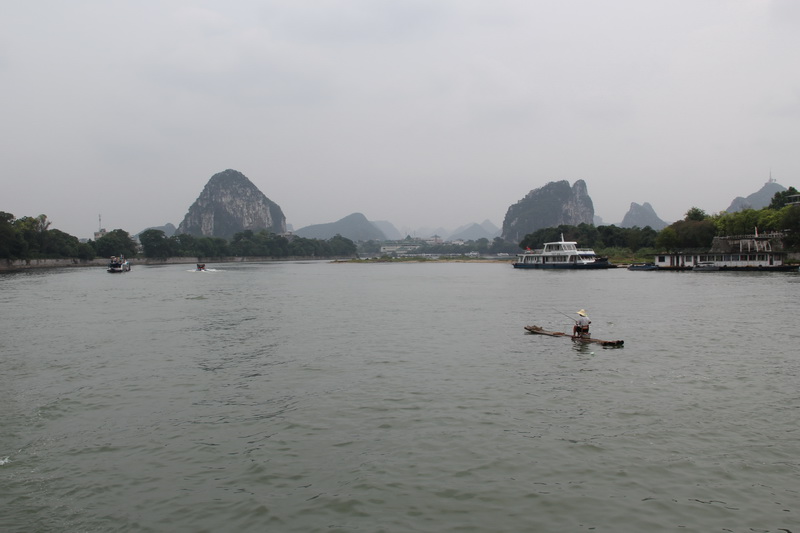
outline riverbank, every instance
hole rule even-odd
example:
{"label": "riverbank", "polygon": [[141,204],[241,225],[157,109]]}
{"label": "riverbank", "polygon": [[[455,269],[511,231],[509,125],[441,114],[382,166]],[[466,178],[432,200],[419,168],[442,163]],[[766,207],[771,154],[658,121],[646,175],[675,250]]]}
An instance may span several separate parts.
{"label": "riverbank", "polygon": [[[283,258],[265,257],[225,257],[207,258],[173,257],[163,259],[145,258],[133,258],[128,260],[133,267],[142,265],[147,266],[177,264],[191,264],[204,263],[208,264],[225,263],[242,263],[246,262],[259,263],[263,262],[320,261],[330,261],[338,263],[384,263],[388,262],[399,263],[512,263],[515,258],[480,257],[474,258],[467,257],[433,258],[410,257],[402,258],[384,258],[356,259],[349,257],[332,257],[292,256]],[[108,259],[100,258],[89,260],[83,260],[75,258],[57,259],[0,260],[0,272],[9,272],[43,268],[105,267],[108,265]],[[788,253],[787,258],[787,263],[800,263],[800,253]],[[617,268],[625,268],[631,263],[627,259],[619,262],[612,260]]]}
{"label": "riverbank", "polygon": [[[292,256],[279,258],[269,257],[219,257],[209,258],[173,257],[160,259],[150,258],[128,258],[132,267],[177,264],[191,264],[204,263],[208,264],[225,263],[238,263],[251,262],[255,263],[279,261],[284,262],[288,261],[331,260],[347,260],[351,258],[335,257]],[[16,260],[0,260],[0,272],[9,272],[45,268],[105,267],[108,265],[109,260],[105,258],[97,258],[90,260],[83,260],[75,258],[66,258],[64,259],[38,259]]]}

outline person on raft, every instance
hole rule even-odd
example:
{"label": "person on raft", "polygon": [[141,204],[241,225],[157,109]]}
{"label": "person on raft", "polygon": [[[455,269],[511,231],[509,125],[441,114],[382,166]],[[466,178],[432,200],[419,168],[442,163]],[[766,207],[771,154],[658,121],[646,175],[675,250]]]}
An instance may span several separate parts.
{"label": "person on raft", "polygon": [[579,318],[576,322],[573,328],[573,333],[572,338],[574,339],[578,337],[589,337],[589,325],[591,322],[588,317],[585,310],[581,309],[582,310],[577,311]]}

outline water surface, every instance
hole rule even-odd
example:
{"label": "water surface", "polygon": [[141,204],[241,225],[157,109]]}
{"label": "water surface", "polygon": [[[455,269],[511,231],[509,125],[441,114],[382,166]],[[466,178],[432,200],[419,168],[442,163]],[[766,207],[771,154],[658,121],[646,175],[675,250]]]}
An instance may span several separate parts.
{"label": "water surface", "polygon": [[[269,531],[296,532],[349,531],[511,532],[528,531],[800,531],[800,444],[796,305],[800,276],[796,273],[713,273],[518,271],[505,264],[339,264],[313,263],[207,264],[213,272],[191,272],[186,265],[135,268],[130,274],[110,275],[100,268],[54,270],[0,275],[0,407],[1,530],[10,532],[51,531]],[[573,344],[571,340],[524,334],[528,323],[569,332],[571,315],[583,307],[589,312],[594,337],[626,340],[621,350]]]}

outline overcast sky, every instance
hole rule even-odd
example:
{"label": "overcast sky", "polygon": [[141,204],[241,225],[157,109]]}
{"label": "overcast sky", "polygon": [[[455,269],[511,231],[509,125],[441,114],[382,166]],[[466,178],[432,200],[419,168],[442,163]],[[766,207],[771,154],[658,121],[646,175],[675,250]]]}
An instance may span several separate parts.
{"label": "overcast sky", "polygon": [[53,227],[80,237],[91,237],[101,213],[103,227],[133,232],[170,222],[177,226],[212,174],[229,168],[241,171],[281,208],[294,228],[334,221],[355,212],[405,228],[455,226],[488,219],[500,227],[508,207],[548,181],[585,179],[597,214],[607,223],[619,223],[632,202],[650,202],[660,217],[671,223],[694,205],[712,213],[726,209],[733,198],[756,192],[771,175],[784,186],[800,186],[800,0],[285,0],[281,1],[5,0],[0,9],[0,209],[20,217],[47,214]]}

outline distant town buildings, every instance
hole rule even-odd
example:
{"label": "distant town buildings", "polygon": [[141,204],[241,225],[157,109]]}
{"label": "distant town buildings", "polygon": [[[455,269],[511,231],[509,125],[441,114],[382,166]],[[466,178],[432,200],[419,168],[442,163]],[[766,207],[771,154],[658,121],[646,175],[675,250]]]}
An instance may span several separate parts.
{"label": "distant town buildings", "polygon": [[383,254],[389,254],[404,255],[413,252],[419,248],[422,244],[406,241],[388,241],[383,245],[381,246],[380,251]]}

